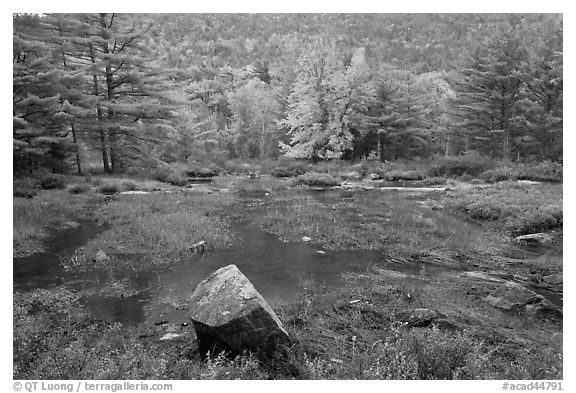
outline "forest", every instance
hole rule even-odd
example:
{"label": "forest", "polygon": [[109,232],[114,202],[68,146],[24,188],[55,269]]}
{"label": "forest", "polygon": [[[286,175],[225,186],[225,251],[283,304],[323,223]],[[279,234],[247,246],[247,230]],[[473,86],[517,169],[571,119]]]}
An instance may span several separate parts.
{"label": "forest", "polygon": [[13,14],[13,326],[13,379],[27,380],[366,379],[388,380],[527,380],[563,390],[563,14]]}
{"label": "forest", "polygon": [[106,173],[120,173],[135,168],[153,168],[177,162],[211,162],[238,159],[272,160],[287,157],[317,161],[377,159],[387,161],[459,155],[474,151],[493,158],[508,160],[562,161],[562,19],[560,15],[446,14],[97,14],[59,14],[51,15],[14,15],[13,60],[14,174],[29,173],[42,166],[54,172],[85,171],[96,166]]}

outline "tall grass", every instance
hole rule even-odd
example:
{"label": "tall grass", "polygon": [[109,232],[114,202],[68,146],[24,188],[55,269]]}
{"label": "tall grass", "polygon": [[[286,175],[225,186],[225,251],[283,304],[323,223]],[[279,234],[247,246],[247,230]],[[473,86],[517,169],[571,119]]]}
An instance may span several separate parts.
{"label": "tall grass", "polygon": [[503,182],[490,187],[469,189],[454,192],[448,202],[452,207],[474,219],[495,222],[507,233],[513,236],[517,236],[525,234],[550,230],[561,229],[563,225],[562,185],[544,184],[534,185]]}
{"label": "tall grass", "polygon": [[141,265],[154,264],[170,264],[186,255],[190,246],[200,241],[205,241],[208,248],[226,247],[233,241],[227,227],[227,223],[220,213],[233,202],[233,197],[227,194],[217,195],[207,195],[188,193],[177,193],[169,194],[153,194],[122,197],[109,203],[96,212],[96,216],[108,225],[109,229],[85,246],[89,254],[94,253],[99,249],[106,249],[111,254],[134,254],[141,257]]}
{"label": "tall grass", "polygon": [[22,256],[29,255],[42,250],[42,243],[48,234],[49,228],[57,226],[66,221],[81,219],[90,216],[91,211],[84,208],[88,196],[84,195],[79,196],[73,195],[63,190],[54,190],[43,192],[33,199],[14,198],[13,203],[13,250],[14,256]]}

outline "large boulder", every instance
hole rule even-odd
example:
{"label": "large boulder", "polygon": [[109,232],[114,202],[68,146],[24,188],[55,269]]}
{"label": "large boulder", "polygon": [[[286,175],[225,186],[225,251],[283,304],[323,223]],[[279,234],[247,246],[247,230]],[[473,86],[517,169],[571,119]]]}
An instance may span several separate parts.
{"label": "large boulder", "polygon": [[278,344],[287,343],[289,338],[281,322],[273,310],[245,276],[240,271],[234,264],[219,269],[198,285],[191,298],[191,317],[197,337],[201,355],[214,354],[224,351],[235,353],[240,353],[246,350],[259,353],[270,353],[274,351]]}
{"label": "large boulder", "polygon": [[546,317],[550,316],[562,318],[562,311],[543,296],[515,282],[507,281],[492,292],[484,300],[494,307],[509,311],[520,312],[524,312],[531,315]]}

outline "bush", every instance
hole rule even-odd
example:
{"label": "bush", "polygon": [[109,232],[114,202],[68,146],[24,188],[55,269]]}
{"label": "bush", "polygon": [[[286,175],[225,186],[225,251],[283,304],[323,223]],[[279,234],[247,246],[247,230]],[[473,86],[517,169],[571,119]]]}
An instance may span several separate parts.
{"label": "bush", "polygon": [[406,171],[402,170],[390,170],[392,171],[385,172],[383,176],[385,180],[392,181],[397,181],[401,180],[410,181],[420,180],[424,178],[424,174],[417,171],[409,170]]}
{"label": "bush", "polygon": [[289,167],[281,167],[275,168],[271,171],[271,175],[278,178],[295,177],[302,175],[306,173],[306,169],[302,167],[298,166],[293,166]]}
{"label": "bush", "polygon": [[180,176],[176,174],[170,174],[166,180],[168,183],[174,186],[182,187],[187,186],[188,182],[187,178]]}
{"label": "bush", "polygon": [[220,171],[216,168],[210,167],[212,168],[206,167],[192,166],[185,170],[184,172],[186,176],[191,177],[205,178],[218,176],[219,172]]}
{"label": "bush", "polygon": [[28,198],[32,198],[37,195],[38,189],[37,183],[31,179],[23,179],[21,180],[14,180],[13,185],[13,196],[15,197]]}
{"label": "bush", "polygon": [[110,195],[115,194],[119,192],[119,188],[117,184],[111,183],[107,183],[102,185],[98,188],[98,192],[105,195]]}
{"label": "bush", "polygon": [[545,182],[563,182],[563,167],[560,163],[547,161],[536,164],[522,164],[517,167],[518,172],[517,177],[518,180],[527,180]]}
{"label": "bush", "polygon": [[470,176],[476,177],[487,170],[492,166],[490,160],[477,154],[470,153],[466,155],[450,157],[443,157],[437,160],[428,171],[428,176],[438,176],[453,177],[461,176],[466,174]]}
{"label": "bush", "polygon": [[489,183],[493,183],[511,180],[515,179],[516,177],[511,168],[507,167],[500,167],[492,169],[483,172],[480,176],[480,178]]}
{"label": "bush", "polygon": [[127,191],[133,191],[138,190],[138,186],[132,181],[128,180],[124,180],[121,184],[123,189]]}
{"label": "bush", "polygon": [[75,184],[71,185],[68,191],[73,194],[81,194],[86,192],[90,189],[89,185],[85,184],[83,184],[77,183],[79,184]]}
{"label": "bush", "polygon": [[336,178],[331,175],[327,173],[320,173],[312,172],[301,175],[296,178],[295,184],[299,185],[318,186],[337,186],[341,184]]}
{"label": "bush", "polygon": [[428,177],[424,179],[423,179],[422,183],[425,185],[429,186],[438,185],[442,185],[446,184],[447,180],[446,178],[442,177]]}
{"label": "bush", "polygon": [[65,180],[64,176],[57,174],[50,174],[43,176],[40,180],[40,187],[43,189],[63,189],[65,185]]}

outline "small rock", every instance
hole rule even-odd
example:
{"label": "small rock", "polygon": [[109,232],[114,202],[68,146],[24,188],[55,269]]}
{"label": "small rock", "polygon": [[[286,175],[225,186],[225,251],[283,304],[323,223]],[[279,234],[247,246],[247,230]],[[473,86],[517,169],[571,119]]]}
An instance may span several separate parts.
{"label": "small rock", "polygon": [[181,337],[181,335],[180,334],[172,333],[167,333],[162,337],[159,339],[162,341],[172,340],[176,338]]}
{"label": "small rock", "polygon": [[486,273],[480,272],[467,271],[460,274],[461,277],[469,278],[484,281],[498,283],[502,283],[506,281],[502,279],[497,277],[492,276]]}
{"label": "small rock", "polygon": [[398,272],[391,270],[381,268],[377,268],[375,269],[378,273],[378,274],[384,277],[392,279],[399,279],[408,278],[407,274]]}
{"label": "small rock", "polygon": [[77,222],[71,221],[67,221],[63,223],[60,225],[61,229],[72,229],[77,228],[81,225]]}
{"label": "small rock", "polygon": [[559,285],[563,284],[563,273],[561,272],[559,273],[546,276],[545,276],[541,279],[546,283],[552,285]]}
{"label": "small rock", "polygon": [[521,311],[534,316],[547,316],[562,317],[562,311],[541,295],[517,283],[513,282],[507,281],[488,295],[484,300],[494,307],[509,311]]}
{"label": "small rock", "polygon": [[370,173],[369,176],[370,179],[374,181],[375,180],[381,180],[382,178],[379,174],[375,173]]}
{"label": "small rock", "polygon": [[304,242],[310,242],[311,240],[311,238],[306,236],[305,236],[300,239]]}
{"label": "small rock", "polygon": [[537,181],[525,180],[518,180],[517,183],[519,184],[534,185],[539,184],[541,183]]}
{"label": "small rock", "polygon": [[514,239],[516,242],[528,244],[546,244],[552,242],[552,238],[550,235],[543,233],[536,233],[534,234],[530,234],[519,236]]}
{"label": "small rock", "polygon": [[318,254],[320,254],[324,255],[325,253],[325,251],[320,250],[315,252]]}
{"label": "small rock", "polygon": [[100,250],[98,250],[94,258],[94,262],[99,263],[105,262],[110,260],[110,258],[104,251]]}
{"label": "small rock", "polygon": [[422,327],[430,325],[433,321],[441,316],[441,314],[434,310],[425,308],[419,308],[417,309],[409,310],[405,310],[400,312],[396,315],[396,319],[407,324],[412,327]]}

